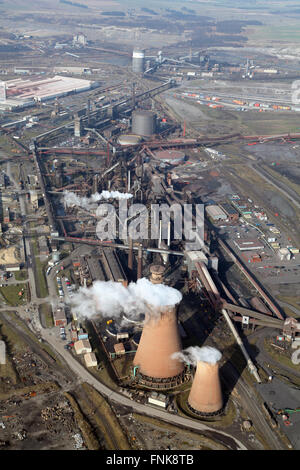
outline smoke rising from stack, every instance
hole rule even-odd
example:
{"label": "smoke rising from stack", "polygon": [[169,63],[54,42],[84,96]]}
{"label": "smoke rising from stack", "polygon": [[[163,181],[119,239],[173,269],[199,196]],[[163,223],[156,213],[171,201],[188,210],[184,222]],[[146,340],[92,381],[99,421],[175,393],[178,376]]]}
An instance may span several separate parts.
{"label": "smoke rising from stack", "polygon": [[220,351],[213,347],[207,346],[202,347],[194,346],[195,347],[190,347],[182,351],[174,353],[172,356],[172,359],[176,359],[188,364],[193,364],[191,365],[196,366],[198,362],[204,362],[210,364],[216,364],[221,359],[222,355]]}
{"label": "smoke rising from stack", "polygon": [[78,206],[88,210],[96,203],[102,200],[115,199],[121,200],[122,199],[129,199],[133,197],[133,195],[129,193],[121,193],[118,191],[105,191],[105,190],[100,193],[97,192],[91,195],[91,197],[86,197],[78,196],[75,192],[64,191],[63,196],[63,202],[66,207],[71,207]]}
{"label": "smoke rising from stack", "polygon": [[[136,283],[132,282],[125,288],[121,283],[110,281],[95,281],[90,288],[80,287],[77,293],[75,293],[70,301],[72,310],[78,315],[83,317],[90,318],[100,313],[103,317],[118,318],[123,312],[130,318],[135,318],[141,313],[149,312],[149,305],[156,307],[172,306],[180,302],[182,298],[182,294],[177,290],[171,287],[160,284],[152,284],[147,278],[141,278]],[[151,318],[160,315],[159,309],[151,309]]]}

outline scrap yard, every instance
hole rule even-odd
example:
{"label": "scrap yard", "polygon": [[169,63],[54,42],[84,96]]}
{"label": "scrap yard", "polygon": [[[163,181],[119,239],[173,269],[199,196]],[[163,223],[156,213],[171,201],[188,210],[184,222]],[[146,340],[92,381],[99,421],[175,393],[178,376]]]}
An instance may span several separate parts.
{"label": "scrap yard", "polygon": [[[260,26],[260,22],[233,20],[230,35],[225,22],[182,7],[179,16],[171,9],[130,8],[99,13],[89,0],[85,5],[57,1],[59,34],[55,30],[54,18],[46,8],[38,14],[31,12],[36,30],[22,29],[12,10],[6,10],[7,35],[0,34],[0,448],[4,450],[265,450],[300,450],[300,305],[299,164],[300,148],[299,107],[294,98],[292,84],[300,70],[294,58],[246,43],[243,35]],[[13,20],[20,26],[12,32]],[[157,20],[162,30],[153,27]]]}

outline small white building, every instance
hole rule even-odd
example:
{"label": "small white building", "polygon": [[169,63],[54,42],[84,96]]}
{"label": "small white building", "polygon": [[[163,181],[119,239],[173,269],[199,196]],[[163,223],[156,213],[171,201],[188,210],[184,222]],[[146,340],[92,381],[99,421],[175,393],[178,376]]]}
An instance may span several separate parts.
{"label": "small white building", "polygon": [[77,341],[74,343],[74,347],[76,354],[80,355],[81,354],[91,353],[92,351],[91,345],[88,339],[84,339],[82,340]]}
{"label": "small white building", "polygon": [[167,399],[165,395],[157,392],[152,392],[150,396],[148,398],[148,403],[151,404],[158,406],[162,408],[166,409],[167,405]]}
{"label": "small white building", "polygon": [[85,363],[87,367],[96,367],[98,364],[95,354],[92,352],[90,353],[86,353],[84,356]]}

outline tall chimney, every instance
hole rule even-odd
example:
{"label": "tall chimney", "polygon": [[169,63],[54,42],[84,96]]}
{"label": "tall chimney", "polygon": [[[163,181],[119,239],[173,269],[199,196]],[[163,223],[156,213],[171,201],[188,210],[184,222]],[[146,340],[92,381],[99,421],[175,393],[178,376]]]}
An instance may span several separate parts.
{"label": "tall chimney", "polygon": [[128,267],[131,271],[133,268],[133,241],[131,237],[129,237],[129,245],[128,262]]}
{"label": "tall chimney", "polygon": [[156,265],[154,264],[150,266],[150,270],[151,274],[150,281],[154,284],[162,284],[163,282],[163,274],[165,270],[163,266],[161,265]]}
{"label": "tall chimney", "polygon": [[[148,311],[145,316],[145,320],[143,329],[138,348],[133,362],[134,366],[139,366],[139,373],[147,380],[149,385],[152,383],[154,387],[156,382],[180,381],[184,371],[184,364],[179,360],[170,358],[174,353],[180,351],[182,347],[178,326],[177,317],[177,306],[173,305],[158,307],[152,305],[148,305]],[[150,267],[151,275],[150,281],[155,284],[162,284],[164,268],[159,265],[153,265]]]}
{"label": "tall chimney", "polygon": [[137,279],[143,278],[142,277],[142,268],[143,260],[142,256],[143,256],[142,248],[142,244],[139,244],[138,251],[138,258],[137,275]]}
{"label": "tall chimney", "polygon": [[214,364],[202,361],[198,361],[192,387],[188,399],[188,405],[191,410],[197,414],[204,415],[214,415],[221,411],[223,406],[223,402],[219,372],[219,366],[218,362]]}

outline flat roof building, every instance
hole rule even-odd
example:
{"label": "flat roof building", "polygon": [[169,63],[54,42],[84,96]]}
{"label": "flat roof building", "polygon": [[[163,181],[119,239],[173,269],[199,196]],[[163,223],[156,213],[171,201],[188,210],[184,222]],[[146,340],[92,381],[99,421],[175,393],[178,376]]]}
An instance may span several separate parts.
{"label": "flat roof building", "polygon": [[92,352],[90,353],[86,353],[84,356],[85,363],[87,367],[96,367],[98,364],[95,354]]}
{"label": "flat roof building", "polygon": [[222,209],[222,208],[217,205],[209,205],[211,206],[206,206],[206,212],[209,217],[213,220],[216,221],[221,220],[225,220],[227,219],[227,215],[226,214]]}
{"label": "flat roof building", "polygon": [[123,343],[118,343],[114,344],[114,350],[117,355],[121,355],[125,354],[125,348]]}
{"label": "flat roof building", "polygon": [[237,210],[233,208],[232,204],[224,203],[219,205],[226,214],[230,220],[238,220],[239,218],[239,214]]}
{"label": "flat roof building", "polygon": [[237,246],[240,251],[259,250],[265,249],[264,248],[264,244],[258,239],[241,239],[237,240],[234,240],[234,244]]}
{"label": "flat roof building", "polygon": [[92,351],[91,345],[89,341],[90,340],[85,339],[84,340],[80,340],[75,342],[74,345],[74,347],[76,354],[80,355],[81,354],[91,353]]}
{"label": "flat roof building", "polygon": [[55,75],[54,77],[36,76],[25,78],[18,78],[4,82],[6,91],[6,99],[0,100],[0,107],[11,110],[28,106],[32,106],[37,102],[41,102],[58,97],[66,96],[70,93],[76,93],[89,90],[98,83],[89,80],[85,80],[77,78]]}
{"label": "flat roof building", "polygon": [[59,307],[53,311],[53,317],[54,325],[57,326],[66,326],[67,324],[67,320],[64,307]]}

